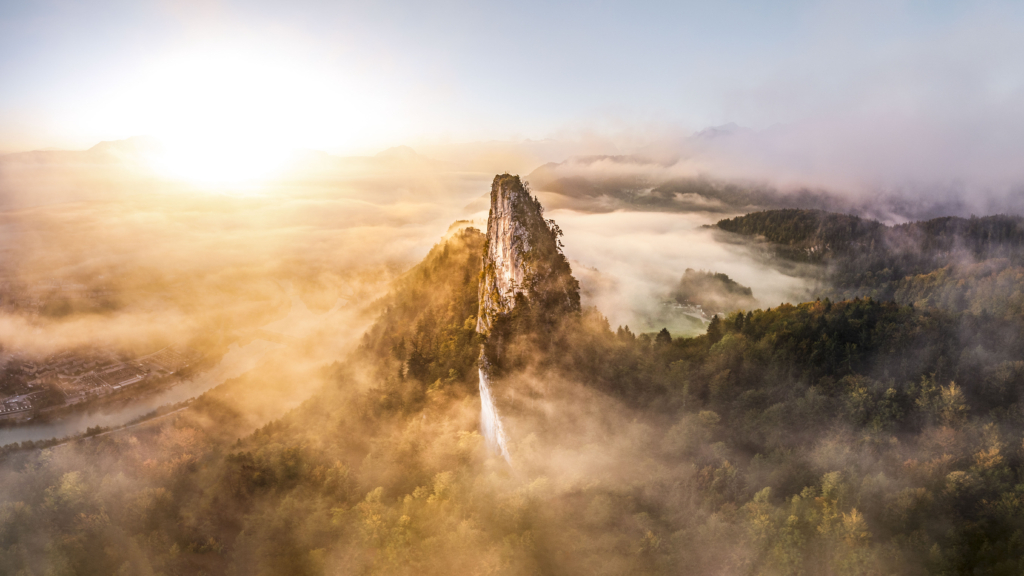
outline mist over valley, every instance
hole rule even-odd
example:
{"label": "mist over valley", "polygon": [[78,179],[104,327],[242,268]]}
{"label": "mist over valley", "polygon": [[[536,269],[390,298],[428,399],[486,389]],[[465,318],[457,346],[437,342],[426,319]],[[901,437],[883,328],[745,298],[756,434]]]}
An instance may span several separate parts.
{"label": "mist over valley", "polygon": [[0,4],[0,576],[655,575],[1007,575],[1024,573],[1024,94],[1024,8],[1012,2],[950,3],[825,2],[527,3],[119,2]]}

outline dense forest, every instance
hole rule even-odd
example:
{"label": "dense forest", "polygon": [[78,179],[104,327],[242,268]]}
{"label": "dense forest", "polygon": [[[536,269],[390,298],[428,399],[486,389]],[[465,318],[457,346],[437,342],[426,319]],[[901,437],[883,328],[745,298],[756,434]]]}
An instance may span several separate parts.
{"label": "dense forest", "polygon": [[1024,218],[1004,215],[966,218],[947,217],[892,226],[854,216],[811,210],[788,209],[760,212],[720,221],[715,225],[724,231],[765,239],[776,257],[790,261],[805,262],[823,265],[825,281],[819,295],[836,300],[866,296],[900,303],[1008,317],[1024,314],[1024,248]]}
{"label": "dense forest", "polygon": [[[378,303],[379,317],[356,352],[332,367],[331,383],[286,417],[239,438],[236,414],[212,390],[162,426],[95,436],[61,446],[8,453],[0,464],[0,574],[223,574],[246,575],[373,574],[1020,574],[1024,563],[1024,327],[1013,314],[911,305],[870,297],[818,301],[716,317],[705,335],[685,339],[612,328],[596,308],[564,312],[558,317],[528,306],[506,327],[505,373],[496,380],[512,445],[512,466],[487,451],[478,432],[476,364],[481,338],[475,331],[484,234],[465,228],[438,245]],[[793,227],[791,246],[817,242],[818,227]],[[829,240],[827,263],[844,255],[840,240]],[[890,230],[854,222],[851,230]]]}

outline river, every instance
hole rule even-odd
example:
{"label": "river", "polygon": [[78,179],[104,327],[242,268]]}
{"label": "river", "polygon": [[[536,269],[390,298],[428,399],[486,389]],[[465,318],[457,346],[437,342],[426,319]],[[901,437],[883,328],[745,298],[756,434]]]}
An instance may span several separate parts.
{"label": "river", "polygon": [[[232,344],[219,362],[213,367],[173,387],[155,394],[110,406],[98,406],[91,410],[73,413],[56,421],[34,424],[26,424],[0,430],[0,446],[16,442],[43,440],[81,434],[89,427],[97,426],[112,427],[123,425],[162,406],[177,403],[200,395],[226,381],[237,377],[255,368],[267,354],[284,345],[257,337],[245,345]],[[282,287],[291,299],[291,307],[287,315],[260,328],[256,333],[269,332],[293,339],[301,339],[314,333],[326,323],[339,322],[338,314],[345,308],[346,299],[340,299],[328,313],[318,314],[310,311],[289,282],[283,282]]]}
{"label": "river", "polygon": [[155,394],[111,406],[101,406],[89,411],[73,413],[57,421],[35,424],[27,424],[0,430],[0,445],[31,440],[42,440],[80,434],[93,425],[110,427],[123,425],[162,406],[179,402],[195,397],[226,381],[239,376],[254,368],[267,353],[282,345],[257,338],[244,346],[232,344],[219,362],[213,367],[173,387]]}

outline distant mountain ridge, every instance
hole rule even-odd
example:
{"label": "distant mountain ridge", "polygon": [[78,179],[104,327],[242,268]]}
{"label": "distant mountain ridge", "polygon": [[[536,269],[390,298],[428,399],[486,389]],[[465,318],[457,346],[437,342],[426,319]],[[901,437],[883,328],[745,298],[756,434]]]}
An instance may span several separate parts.
{"label": "distant mountain ridge", "polygon": [[[863,217],[892,223],[910,220],[924,220],[946,216],[968,216],[974,213],[1007,213],[1024,214],[1024,196],[1015,193],[1002,196],[966,196],[953,190],[919,189],[893,190],[883,189],[855,194],[825,188],[806,186],[787,189],[776,186],[769,180],[731,179],[699,168],[699,159],[654,153],[629,155],[579,156],[541,165],[525,177],[535,190],[552,195],[550,202],[566,207],[589,212],[606,212],[616,210],[638,210],[682,212],[747,213],[761,210],[794,209],[810,209],[857,214]],[[713,134],[706,138],[720,137]]]}

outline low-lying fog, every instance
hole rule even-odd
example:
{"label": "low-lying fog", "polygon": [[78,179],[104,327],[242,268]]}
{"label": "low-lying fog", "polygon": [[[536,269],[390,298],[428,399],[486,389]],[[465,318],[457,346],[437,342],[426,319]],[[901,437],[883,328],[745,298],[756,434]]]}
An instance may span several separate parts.
{"label": "low-lying fog", "polygon": [[588,214],[562,209],[547,212],[547,216],[556,220],[565,234],[565,252],[572,262],[574,274],[580,281],[584,305],[595,305],[607,316],[612,326],[627,325],[635,332],[651,332],[666,326],[675,335],[691,335],[704,331],[665,303],[686,268],[701,269],[724,273],[741,284],[753,288],[754,296],[764,307],[773,307],[782,302],[803,301],[809,296],[809,284],[805,278],[786,275],[765,263],[754,247],[720,241],[721,232],[701,227],[718,221],[722,215],[703,213],[624,212]]}
{"label": "low-lying fog", "polygon": [[[375,313],[371,303],[387,289],[388,281],[420,260],[456,220],[467,220],[485,230],[492,173],[424,157],[405,147],[367,158],[339,158],[308,152],[291,172],[265,184],[240,186],[186,184],[158,177],[139,168],[139,141],[106,143],[86,152],[42,152],[0,156],[0,343],[5,361],[40,361],[61,351],[102,350],[133,359],[167,346],[183,346],[204,354],[213,368],[176,392],[124,400],[89,417],[76,417],[18,433],[0,428],[0,444],[82,431],[88,425],[120,424],[167,402],[177,402],[247,372],[276,374],[277,381],[251,377],[244,398],[251,403],[266,395],[267,402],[250,410],[270,419],[309,395],[319,382],[318,370],[345,355]],[[627,325],[637,333],[668,328],[676,335],[698,334],[705,322],[668,304],[671,291],[687,268],[720,272],[753,289],[753,296],[765,306],[804,299],[808,293],[808,281],[773,270],[755,247],[723,240],[722,234],[701,227],[742,211],[650,211],[618,209],[595,212],[559,200],[559,195],[536,189],[565,234],[565,251],[581,284],[584,304],[598,306],[614,326]],[[316,334],[280,339],[279,326],[300,309]]]}

